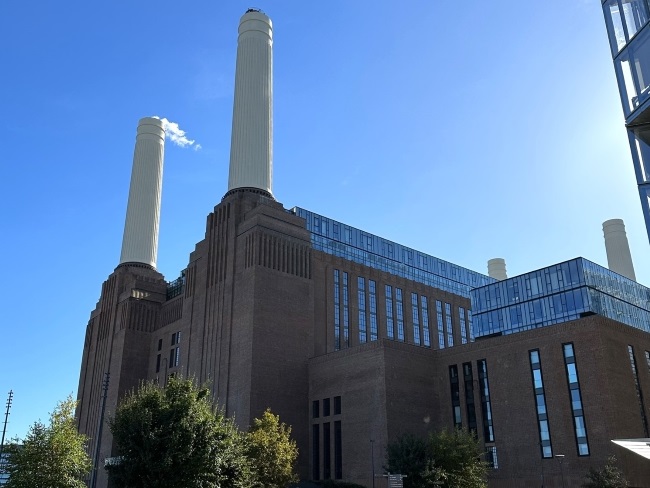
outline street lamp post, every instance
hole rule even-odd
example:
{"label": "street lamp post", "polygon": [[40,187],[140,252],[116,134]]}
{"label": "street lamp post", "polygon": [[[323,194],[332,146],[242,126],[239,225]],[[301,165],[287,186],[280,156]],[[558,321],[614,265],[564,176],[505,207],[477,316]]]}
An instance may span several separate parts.
{"label": "street lamp post", "polygon": [[565,488],[565,485],[563,473],[563,463],[565,456],[564,454],[559,454],[555,455],[555,457],[559,462],[561,470],[562,487]]}
{"label": "street lamp post", "polygon": [[375,477],[374,456],[374,440],[372,439],[370,440],[371,450],[371,458],[372,478],[372,488],[375,488]]}

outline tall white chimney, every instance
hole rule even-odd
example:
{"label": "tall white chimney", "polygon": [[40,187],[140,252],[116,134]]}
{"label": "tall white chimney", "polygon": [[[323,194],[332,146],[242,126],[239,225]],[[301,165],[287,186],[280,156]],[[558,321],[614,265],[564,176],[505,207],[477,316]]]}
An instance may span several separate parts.
{"label": "tall white chimney", "polygon": [[162,182],[165,131],[161,120],[154,118],[147,117],[140,119],[137,130],[126,218],[121,252],[120,263],[140,263],[156,267],[158,243]]}
{"label": "tall white chimney", "polygon": [[250,9],[240,19],[236,67],[235,86],[228,191],[239,188],[256,188],[272,194],[273,127],[272,116],[273,89],[272,68],[272,22],[263,12]]}
{"label": "tall white chimney", "polygon": [[609,269],[630,279],[636,281],[631,254],[623,220],[619,219],[612,219],[604,222],[603,227],[607,257]]}
{"label": "tall white chimney", "polygon": [[507,279],[506,264],[504,258],[495,258],[488,260],[488,275],[493,278],[501,281]]}

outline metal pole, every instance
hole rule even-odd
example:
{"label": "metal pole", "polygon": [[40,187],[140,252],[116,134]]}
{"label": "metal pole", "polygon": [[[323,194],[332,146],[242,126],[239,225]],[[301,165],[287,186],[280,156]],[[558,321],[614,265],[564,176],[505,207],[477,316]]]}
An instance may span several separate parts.
{"label": "metal pole", "polygon": [[10,390],[7,401],[6,405],[6,409],[3,429],[2,436],[0,443],[0,459],[3,452],[5,436],[7,427],[8,419],[12,402],[13,396],[13,392],[14,391]]}
{"label": "metal pole", "polygon": [[561,454],[557,454],[559,455],[555,455],[556,459],[559,461],[561,469],[561,473],[562,487],[565,488],[565,485],[563,473],[563,462],[565,455]]}
{"label": "metal pole", "polygon": [[104,374],[104,380],[102,384],[102,390],[103,390],[99,421],[96,444],[93,462],[93,469],[90,484],[90,488],[96,488],[98,465],[100,452],[102,432],[103,428],[105,407],[109,382],[110,373],[106,372]]}
{"label": "metal pole", "polygon": [[375,488],[375,477],[374,458],[374,440],[372,439],[370,440],[371,448],[371,456],[372,476],[372,488]]}
{"label": "metal pole", "polygon": [[10,390],[7,401],[6,405],[6,409],[1,441],[0,442],[0,473],[4,472],[5,459],[3,455],[4,447],[4,443],[10,409],[12,404],[13,392],[14,391]]}

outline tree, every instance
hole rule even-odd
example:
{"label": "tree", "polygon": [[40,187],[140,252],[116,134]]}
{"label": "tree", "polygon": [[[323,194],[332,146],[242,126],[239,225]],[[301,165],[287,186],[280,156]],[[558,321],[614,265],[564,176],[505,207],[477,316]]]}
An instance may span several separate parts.
{"label": "tree", "polygon": [[388,463],[386,469],[392,473],[398,473],[407,475],[404,484],[405,488],[424,488],[435,487],[458,488],[483,488],[487,486],[487,463],[480,459],[483,453],[479,443],[472,432],[462,429],[457,429],[453,431],[443,431],[430,434],[428,438],[419,438],[408,434],[401,437],[394,443],[389,444],[387,451]]}
{"label": "tree", "polygon": [[152,382],[144,383],[138,390],[131,393],[120,403],[114,417],[109,422],[119,456],[119,462],[106,467],[110,478],[117,488],[244,488],[252,486],[250,466],[245,454],[245,440],[232,421],[224,416],[223,412],[214,407],[209,398],[209,388],[197,388],[192,380],[171,378],[164,389]]}
{"label": "tree", "polygon": [[251,427],[247,436],[248,444],[248,456],[254,467],[256,482],[261,486],[267,488],[284,488],[290,483],[298,480],[294,471],[294,467],[298,454],[296,442],[290,438],[291,428],[280,421],[268,408],[259,419],[254,419],[254,423]]}
{"label": "tree", "polygon": [[450,488],[482,488],[487,487],[487,472],[488,464],[480,458],[485,454],[473,432],[465,429],[456,429],[452,431],[444,430],[430,435],[428,442],[429,454],[431,462],[428,478],[433,481],[437,481],[439,486]]}
{"label": "tree", "polygon": [[428,452],[426,439],[414,436],[411,434],[404,434],[395,441],[387,446],[387,464],[384,469],[390,473],[406,475],[407,477],[403,480],[404,488],[418,488],[424,486],[424,477],[427,473],[428,461]]}
{"label": "tree", "polygon": [[590,469],[586,476],[586,481],[583,485],[584,488],[624,488],[628,487],[628,483],[620,469],[616,466],[617,462],[615,456],[610,456],[602,469],[598,470],[591,468]]}
{"label": "tree", "polygon": [[81,480],[90,472],[91,464],[85,448],[87,438],[77,432],[74,415],[76,403],[70,396],[64,401],[59,403],[51,414],[49,426],[38,421],[33,424],[21,445],[16,441],[7,447],[9,461],[5,468],[9,477],[5,488],[32,488],[36,487],[59,488],[85,488],[85,483]]}

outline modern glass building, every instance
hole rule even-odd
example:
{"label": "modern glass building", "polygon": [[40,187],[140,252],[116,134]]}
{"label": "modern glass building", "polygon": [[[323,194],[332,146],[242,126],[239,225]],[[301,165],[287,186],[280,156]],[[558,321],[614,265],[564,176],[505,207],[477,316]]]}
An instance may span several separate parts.
{"label": "modern glass building", "polygon": [[601,0],[606,23],[625,120],[647,231],[650,240],[650,28],[648,24],[650,11],[648,0]]}
{"label": "modern glass building", "polygon": [[371,234],[299,207],[294,207],[291,212],[306,220],[306,228],[311,232],[311,241],[314,249],[415,281],[469,298],[471,289],[497,281],[490,277]]}
{"label": "modern glass building", "polygon": [[595,314],[607,317],[650,333],[650,289],[631,280],[583,258],[577,258],[568,261],[491,284],[472,290],[471,295],[474,332],[477,338],[489,336],[510,334],[569,321]]}

